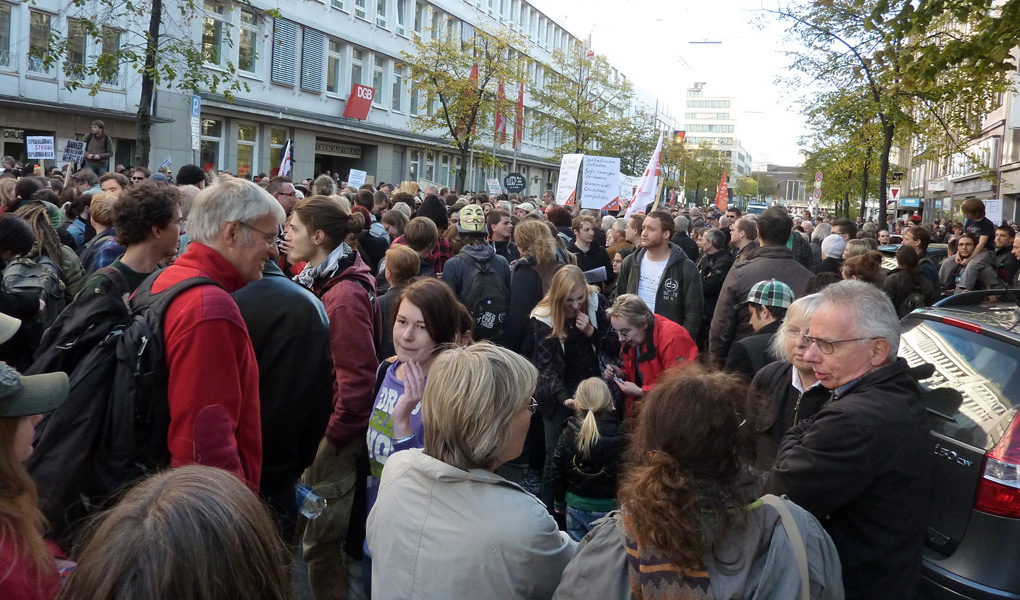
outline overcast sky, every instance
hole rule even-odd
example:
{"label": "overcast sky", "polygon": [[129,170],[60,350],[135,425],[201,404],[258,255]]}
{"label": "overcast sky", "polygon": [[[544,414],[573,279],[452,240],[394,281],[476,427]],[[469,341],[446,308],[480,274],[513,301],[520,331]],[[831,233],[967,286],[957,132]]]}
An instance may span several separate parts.
{"label": "overcast sky", "polygon": [[[730,95],[739,98],[742,111],[739,115],[742,143],[751,154],[756,168],[766,162],[784,165],[798,165],[802,162],[797,138],[804,134],[803,119],[791,106],[796,96],[775,85],[776,76],[784,73],[790,60],[780,52],[783,40],[781,27],[773,23],[763,30],[754,25],[761,13],[762,0],[716,0],[712,2],[664,2],[660,0],[531,0],[537,7],[583,40],[593,30],[593,47],[632,79],[636,86],[668,102],[679,126],[683,127],[685,91],[694,81],[706,82],[705,95]],[[722,44],[701,45],[688,43],[701,40],[718,41]]]}

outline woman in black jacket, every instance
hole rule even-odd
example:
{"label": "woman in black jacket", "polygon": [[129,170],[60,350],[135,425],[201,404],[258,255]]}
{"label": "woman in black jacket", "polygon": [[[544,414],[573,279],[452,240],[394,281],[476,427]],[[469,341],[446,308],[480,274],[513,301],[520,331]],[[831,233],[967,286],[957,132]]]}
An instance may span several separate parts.
{"label": "woman in black jacket", "polygon": [[524,219],[516,226],[514,232],[514,239],[522,257],[512,265],[510,298],[504,337],[504,346],[525,356],[532,356],[534,348],[534,341],[529,323],[531,312],[544,296],[555,273],[564,263],[558,260],[556,252],[556,244],[544,222],[533,219]]}
{"label": "woman in black jacket", "polygon": [[774,463],[779,445],[787,431],[795,424],[813,416],[830,397],[830,392],[820,384],[815,376],[812,366],[803,359],[809,345],[805,338],[811,318],[820,303],[820,295],[813,294],[799,299],[792,303],[779,330],[773,337],[771,352],[778,360],[765,366],[755,375],[750,388],[750,405],[758,407],[756,418],[756,458],[755,465],[760,472],[768,471]]}
{"label": "woman in black jacket", "polygon": [[594,287],[587,284],[583,272],[573,264],[562,267],[553,277],[548,292],[531,313],[531,323],[535,342],[534,363],[540,373],[535,395],[543,419],[546,459],[543,471],[542,499],[551,511],[553,507],[551,470],[554,452],[566,421],[573,411],[565,403],[572,398],[578,385],[585,379],[600,376],[605,366],[599,359],[619,357],[619,342],[606,313],[607,301]]}
{"label": "woman in black jacket", "polygon": [[927,278],[922,276],[919,267],[919,260],[916,250],[912,247],[903,244],[896,252],[896,256],[898,267],[889,273],[882,286],[883,290],[890,298],[897,312],[898,317],[902,318],[915,309],[931,305],[939,299],[939,292],[936,288]]}

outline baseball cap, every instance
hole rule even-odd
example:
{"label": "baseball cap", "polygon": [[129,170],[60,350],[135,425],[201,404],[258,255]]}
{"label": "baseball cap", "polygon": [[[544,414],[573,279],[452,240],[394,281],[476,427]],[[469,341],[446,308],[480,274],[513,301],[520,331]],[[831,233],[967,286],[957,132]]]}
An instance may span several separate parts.
{"label": "baseball cap", "polygon": [[786,284],[777,280],[774,279],[757,282],[751,289],[745,301],[738,304],[735,308],[749,303],[753,303],[765,306],[783,308],[788,308],[792,303],[794,299],[794,294],[791,288]]}
{"label": "baseball cap", "polygon": [[535,210],[535,205],[529,202],[519,204],[517,208],[524,211],[529,213]]}
{"label": "baseball cap", "polygon": [[68,376],[62,372],[48,373],[28,376],[24,376],[4,362],[0,362],[0,417],[6,418],[27,416],[45,413],[52,411],[65,401],[69,390]]}
{"label": "baseball cap", "polygon": [[0,344],[5,343],[11,339],[19,329],[21,324],[21,320],[2,313],[0,313]]}

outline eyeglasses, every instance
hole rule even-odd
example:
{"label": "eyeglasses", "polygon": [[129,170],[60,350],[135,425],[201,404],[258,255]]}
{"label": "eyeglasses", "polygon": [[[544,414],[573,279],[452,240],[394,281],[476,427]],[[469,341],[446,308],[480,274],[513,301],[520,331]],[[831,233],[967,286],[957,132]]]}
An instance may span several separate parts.
{"label": "eyeglasses", "polygon": [[293,191],[289,192],[277,192],[276,195],[291,196],[296,196],[296,191]]}
{"label": "eyeglasses", "polygon": [[533,397],[531,397],[528,409],[529,414],[535,414],[536,411],[538,407],[538,403],[536,399]]}
{"label": "eyeglasses", "polygon": [[132,176],[131,179],[135,181],[144,181],[146,178],[143,176]]}
{"label": "eyeglasses", "polygon": [[797,339],[801,337],[804,333],[800,328],[791,327],[786,330],[786,336],[791,339]]}
{"label": "eyeglasses", "polygon": [[828,340],[807,336],[805,334],[804,339],[808,346],[815,344],[823,354],[830,355],[834,352],[837,344],[865,340],[876,339],[871,337],[864,337],[841,340]]}
{"label": "eyeglasses", "polygon": [[238,224],[244,227],[254,231],[262,235],[265,243],[275,247],[278,236],[282,234],[283,230],[282,226],[278,226],[278,231],[275,233],[268,233],[254,227],[242,221],[238,221]]}

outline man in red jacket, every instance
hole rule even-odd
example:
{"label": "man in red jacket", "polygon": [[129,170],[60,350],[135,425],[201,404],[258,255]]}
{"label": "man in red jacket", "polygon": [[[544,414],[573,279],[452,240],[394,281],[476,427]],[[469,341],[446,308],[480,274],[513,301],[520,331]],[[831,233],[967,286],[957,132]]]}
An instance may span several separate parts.
{"label": "man in red jacket", "polygon": [[259,486],[262,457],[258,368],[245,323],[232,294],[250,282],[261,279],[263,265],[277,256],[276,238],[286,215],[277,201],[255,183],[227,176],[197,195],[189,215],[188,229],[192,239],[185,254],[158,275],[151,288],[156,295],[179,281],[194,277],[209,277],[219,285],[200,285],[182,292],[167,308],[163,329],[169,380],[168,398],[170,413],[168,442],[173,467],[196,463],[221,468],[236,474],[257,492]]}

